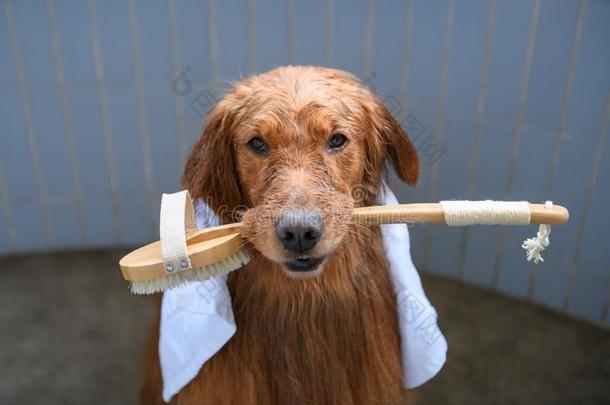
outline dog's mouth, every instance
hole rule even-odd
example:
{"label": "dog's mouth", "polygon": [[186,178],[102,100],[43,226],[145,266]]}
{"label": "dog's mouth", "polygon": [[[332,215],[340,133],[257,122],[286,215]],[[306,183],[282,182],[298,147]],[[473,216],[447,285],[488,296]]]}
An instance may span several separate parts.
{"label": "dog's mouth", "polygon": [[291,272],[300,273],[309,273],[313,272],[320,267],[321,263],[325,260],[325,256],[321,256],[319,257],[298,257],[293,260],[284,262],[284,266]]}

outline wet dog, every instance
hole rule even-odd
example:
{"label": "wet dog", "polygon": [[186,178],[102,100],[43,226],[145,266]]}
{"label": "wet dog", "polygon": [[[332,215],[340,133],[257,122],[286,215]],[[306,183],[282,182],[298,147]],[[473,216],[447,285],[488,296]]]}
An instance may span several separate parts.
{"label": "wet dog", "polygon": [[[202,135],[191,151],[182,181],[193,197],[205,200],[225,222],[244,220],[246,237],[253,257],[249,264],[227,276],[238,331],[226,345],[206,363],[197,376],[172,401],[178,404],[400,404],[407,402],[409,394],[404,388],[395,297],[387,268],[378,227],[357,226],[348,221],[355,206],[375,205],[387,162],[391,163],[399,178],[412,186],[418,178],[418,156],[404,131],[380,101],[358,79],[346,72],[318,67],[282,67],[237,83],[210,113]],[[157,350],[158,328],[154,331],[146,358],[146,377],[141,393],[142,404],[161,403],[162,384]]]}

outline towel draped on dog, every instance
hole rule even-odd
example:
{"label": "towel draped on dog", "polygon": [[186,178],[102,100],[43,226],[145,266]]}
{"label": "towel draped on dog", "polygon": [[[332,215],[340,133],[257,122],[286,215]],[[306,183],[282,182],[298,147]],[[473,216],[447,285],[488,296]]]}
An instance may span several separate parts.
{"label": "towel draped on dog", "polygon": [[[205,363],[227,343],[237,330],[231,305],[231,299],[225,275],[202,282],[196,282],[168,291],[164,294],[161,311],[159,351],[163,385],[163,399],[167,402],[196,376]],[[446,360],[447,343],[437,324],[437,314],[424,293],[419,275],[412,262],[408,229],[405,224],[380,225],[384,249],[397,299],[397,309],[405,384],[405,388],[414,388],[426,382],[439,372]],[[205,203],[198,201],[195,208],[198,228],[220,225],[219,219]],[[397,199],[389,188],[384,184],[381,190],[380,204],[398,204]]]}

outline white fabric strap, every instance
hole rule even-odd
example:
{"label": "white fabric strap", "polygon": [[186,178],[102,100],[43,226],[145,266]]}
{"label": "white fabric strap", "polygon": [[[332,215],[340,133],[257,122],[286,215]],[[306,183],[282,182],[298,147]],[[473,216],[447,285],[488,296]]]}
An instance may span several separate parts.
{"label": "white fabric strap", "polygon": [[528,202],[524,201],[514,202],[486,200],[484,201],[441,201],[440,203],[443,209],[445,221],[449,226],[482,225],[525,225],[530,223],[530,211]]}
{"label": "white fabric strap", "polygon": [[186,238],[186,231],[196,229],[192,203],[188,190],[184,190],[176,193],[162,195],[160,219],[160,235],[161,251],[165,269],[167,273],[190,269],[191,263],[187,253]]}

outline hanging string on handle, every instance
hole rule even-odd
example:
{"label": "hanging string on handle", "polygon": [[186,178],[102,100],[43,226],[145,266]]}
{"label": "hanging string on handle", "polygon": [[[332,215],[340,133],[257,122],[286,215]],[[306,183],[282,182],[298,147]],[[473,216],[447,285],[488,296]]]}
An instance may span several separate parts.
{"label": "hanging string on handle", "polygon": [[[544,260],[541,254],[550,244],[549,237],[551,230],[551,226],[547,224],[541,224],[537,233],[536,237],[526,239],[522,244],[522,248],[526,250],[527,261],[531,261],[533,260],[535,264],[537,264],[544,261]],[[550,209],[553,205],[552,201],[545,201],[545,208]]]}

